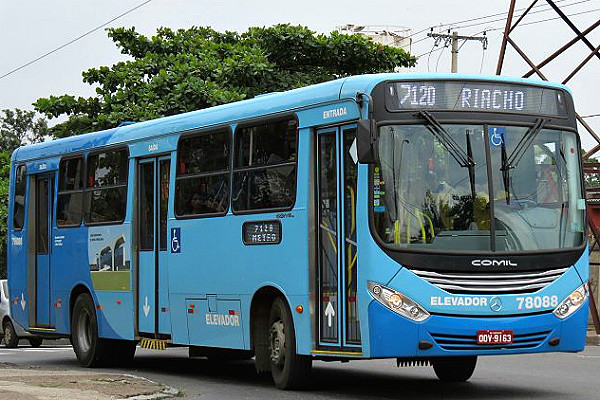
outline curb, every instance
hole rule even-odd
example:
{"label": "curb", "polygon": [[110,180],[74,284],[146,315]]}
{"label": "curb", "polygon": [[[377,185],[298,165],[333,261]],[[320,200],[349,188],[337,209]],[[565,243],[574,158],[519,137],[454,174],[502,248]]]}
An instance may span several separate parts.
{"label": "curb", "polygon": [[127,400],[154,400],[178,397],[180,393],[177,389],[171,387],[167,387],[161,392],[149,395],[142,395],[138,396],[128,397]]}
{"label": "curb", "polygon": [[160,392],[152,394],[146,395],[142,395],[127,397],[127,400],[156,400],[177,397],[180,395],[180,391],[178,389],[168,386],[159,383],[143,377],[131,374],[121,374],[124,376],[130,377],[132,378],[144,380],[150,383],[163,385],[164,389]]}

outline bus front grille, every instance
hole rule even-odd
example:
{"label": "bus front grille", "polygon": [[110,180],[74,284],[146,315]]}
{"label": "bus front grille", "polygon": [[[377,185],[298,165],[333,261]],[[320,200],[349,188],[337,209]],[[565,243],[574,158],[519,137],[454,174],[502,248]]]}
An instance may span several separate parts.
{"label": "bus front grille", "polygon": [[438,346],[443,349],[453,351],[484,350],[513,349],[527,349],[536,347],[542,344],[547,338],[551,331],[542,331],[525,334],[515,334],[513,337],[513,343],[509,344],[493,345],[483,345],[477,344],[477,340],[476,335],[459,335],[436,333],[429,332]]}
{"label": "bus front grille", "polygon": [[490,295],[499,294],[509,294],[532,293],[537,291],[545,287],[557,279],[569,269],[563,268],[529,272],[499,273],[458,273],[411,270],[416,275],[443,290],[449,293],[456,294],[486,294]]}

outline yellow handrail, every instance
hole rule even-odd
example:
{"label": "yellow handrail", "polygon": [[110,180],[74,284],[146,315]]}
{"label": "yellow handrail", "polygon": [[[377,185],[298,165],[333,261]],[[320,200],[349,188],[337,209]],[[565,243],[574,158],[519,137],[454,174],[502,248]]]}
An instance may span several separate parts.
{"label": "yellow handrail", "polygon": [[[356,208],[355,200],[355,196],[354,189],[348,185],[347,188],[350,194],[351,218],[351,225],[349,234],[345,235],[350,238],[355,231],[356,227],[356,213],[355,206]],[[354,258],[352,258],[351,250],[353,245],[349,243],[347,252],[348,256],[348,266],[347,270],[348,278],[348,285],[351,285],[352,281],[352,270],[356,261],[357,254],[354,255]]]}
{"label": "yellow handrail", "polygon": [[[433,225],[431,218],[415,207],[412,214],[406,207],[404,211],[405,220],[408,222],[406,226],[406,243],[409,244],[411,236],[411,228],[413,217],[416,219],[420,226],[422,241],[425,245],[427,242],[427,237],[425,227],[423,220],[424,218],[429,224],[429,226],[431,233],[433,239],[435,236]],[[394,244],[401,244],[402,242],[401,238],[400,221],[395,219],[394,224]]]}

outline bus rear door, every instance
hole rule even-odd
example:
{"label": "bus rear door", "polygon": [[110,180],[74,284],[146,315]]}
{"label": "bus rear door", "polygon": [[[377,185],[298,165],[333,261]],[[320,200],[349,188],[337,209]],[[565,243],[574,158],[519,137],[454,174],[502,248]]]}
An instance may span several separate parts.
{"label": "bus rear door", "polygon": [[31,175],[29,187],[29,204],[27,252],[28,256],[27,269],[29,301],[29,327],[51,328],[55,322],[51,310],[51,238],[54,195],[54,173]]}

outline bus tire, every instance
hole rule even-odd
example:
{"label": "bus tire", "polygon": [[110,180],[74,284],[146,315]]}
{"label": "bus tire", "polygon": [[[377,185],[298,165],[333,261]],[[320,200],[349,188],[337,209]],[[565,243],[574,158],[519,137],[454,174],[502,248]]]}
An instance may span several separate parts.
{"label": "bus tire", "polygon": [[9,319],[3,324],[4,340],[5,346],[8,348],[17,348],[19,343],[19,339],[12,323]]}
{"label": "bus tire", "polygon": [[42,345],[43,341],[43,339],[41,338],[35,337],[33,338],[29,338],[28,340],[30,344],[30,346],[34,348],[38,348]]}
{"label": "bus tire", "polygon": [[96,314],[94,304],[91,296],[87,293],[82,293],[77,298],[74,304],[71,325],[71,340],[75,354],[81,366],[86,367],[94,367],[103,366],[106,362],[108,358],[108,347],[105,340],[99,338]]}
{"label": "bus tire", "polygon": [[269,354],[270,358],[271,374],[276,387],[285,390],[302,388],[306,386],[310,377],[312,362],[312,358],[308,356],[298,355],[296,352],[296,341],[292,316],[286,303],[281,297],[277,297],[272,304],[269,317]]}
{"label": "bus tire", "polygon": [[433,368],[438,379],[444,382],[464,382],[470,379],[475,369],[477,360],[477,356],[465,356],[463,357],[447,357],[432,360]]}

